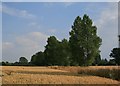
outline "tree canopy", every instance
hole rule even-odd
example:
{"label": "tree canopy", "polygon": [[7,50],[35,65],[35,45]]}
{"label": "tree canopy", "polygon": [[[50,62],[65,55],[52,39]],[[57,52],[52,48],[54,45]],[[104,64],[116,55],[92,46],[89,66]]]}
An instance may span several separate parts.
{"label": "tree canopy", "polygon": [[37,52],[36,54],[31,57],[31,63],[39,66],[44,66],[45,65],[45,61],[44,52],[40,51],[41,52]]}
{"label": "tree canopy", "polygon": [[78,16],[78,18],[77,16],[72,26],[72,29],[70,33],[69,32],[70,36],[69,40],[70,46],[72,57],[71,57],[76,64],[79,65],[91,65],[93,62],[95,58],[99,51],[99,47],[100,47],[102,41],[100,37],[98,36],[97,35],[97,27],[95,26],[93,26],[92,20],[85,14],[83,17],[83,19]]}
{"label": "tree canopy", "polygon": [[28,60],[24,57],[20,57],[19,59],[19,63],[22,64],[27,64],[28,62]]}
{"label": "tree canopy", "polygon": [[69,49],[68,42],[66,39],[61,40],[63,41],[58,41],[56,37],[54,36],[50,36],[47,41],[47,46],[46,44],[45,49],[44,53],[45,51],[45,56],[46,64],[49,65],[67,65],[69,64],[68,60],[69,58],[68,47]]}
{"label": "tree canopy", "polygon": [[117,65],[120,65],[120,48],[114,48],[111,52],[110,57],[113,58],[113,59]]}

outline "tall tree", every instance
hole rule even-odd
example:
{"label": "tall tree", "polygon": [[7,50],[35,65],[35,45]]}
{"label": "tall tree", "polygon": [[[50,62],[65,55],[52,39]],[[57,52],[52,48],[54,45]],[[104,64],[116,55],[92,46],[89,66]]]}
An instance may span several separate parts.
{"label": "tall tree", "polygon": [[120,48],[114,48],[111,52],[110,57],[113,58],[113,59],[117,65],[120,65]]}
{"label": "tall tree", "polygon": [[101,41],[100,37],[97,36],[97,28],[95,25],[94,27],[92,21],[86,14],[82,17],[84,18],[82,20],[79,16],[77,17],[76,18],[72,26],[72,29],[70,33],[69,32],[70,36],[69,41],[70,43],[70,47],[72,55],[72,57],[71,57],[74,62],[78,65],[91,65],[93,62],[96,56],[99,51],[99,48],[101,44],[102,39]]}
{"label": "tall tree", "polygon": [[50,36],[47,41],[47,46],[46,44],[45,49],[44,53],[45,51],[45,56],[46,64],[49,65],[58,65],[58,63],[59,59],[57,53],[58,55],[58,48],[59,42],[56,38],[55,36]]}

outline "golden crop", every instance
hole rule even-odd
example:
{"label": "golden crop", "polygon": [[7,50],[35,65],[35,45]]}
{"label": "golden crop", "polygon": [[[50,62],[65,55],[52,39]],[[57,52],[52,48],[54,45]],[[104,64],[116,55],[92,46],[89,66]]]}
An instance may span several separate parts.
{"label": "golden crop", "polygon": [[[101,67],[103,66],[99,67],[71,67],[57,66],[41,67],[33,67],[17,66],[3,66],[2,69],[2,75],[1,73],[0,77],[2,77],[2,83],[5,84],[118,84],[119,82],[119,81],[108,78],[100,77],[99,76],[87,75],[85,73],[87,71],[92,72],[91,69],[95,71],[101,68],[106,69],[110,69],[112,70],[113,68],[117,69],[117,67]],[[82,71],[82,73],[79,72]],[[83,72],[84,71],[84,74]]]}

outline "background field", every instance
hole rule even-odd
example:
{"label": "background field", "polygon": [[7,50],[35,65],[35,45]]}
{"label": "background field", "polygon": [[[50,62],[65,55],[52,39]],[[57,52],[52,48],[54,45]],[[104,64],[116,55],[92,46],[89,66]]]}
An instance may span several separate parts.
{"label": "background field", "polygon": [[94,71],[102,68],[103,69],[118,69],[118,67],[113,67],[115,66],[111,67],[72,67],[56,66],[40,67],[33,67],[17,66],[3,66],[2,69],[2,74],[0,75],[2,78],[2,83],[5,84],[118,84],[119,82],[119,80],[114,80],[109,78],[101,77],[97,76],[87,75],[84,73],[79,73],[81,69],[82,72],[83,70],[87,71],[94,70]]}

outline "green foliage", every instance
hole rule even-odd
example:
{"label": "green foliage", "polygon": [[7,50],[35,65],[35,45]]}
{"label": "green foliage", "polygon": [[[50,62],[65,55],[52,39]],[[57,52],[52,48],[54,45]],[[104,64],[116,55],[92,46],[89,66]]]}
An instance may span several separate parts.
{"label": "green foliage", "polygon": [[104,66],[108,65],[108,63],[107,59],[103,59],[99,62],[100,63],[98,64],[103,66],[104,64]]}
{"label": "green foliage", "polygon": [[58,47],[59,43],[55,36],[50,36],[47,41],[47,45],[45,47],[45,54],[46,64],[49,65],[58,65],[58,62],[57,62],[59,58],[57,58],[58,54]]}
{"label": "green foliage", "polygon": [[115,63],[118,65],[120,65],[120,48],[114,48],[111,52],[110,57],[114,59]]}
{"label": "green foliage", "polygon": [[84,66],[87,65],[91,65],[93,62],[96,56],[99,51],[99,46],[100,48],[101,42],[102,41],[97,35],[97,27],[92,25],[92,20],[88,17],[90,16],[84,15],[82,20],[79,16],[75,19],[75,20],[72,26],[72,29],[70,33],[69,32],[70,36],[70,40],[69,38],[71,53],[72,53],[72,57],[71,57],[73,61],[79,65],[83,66],[84,64]]}
{"label": "green foliage", "polygon": [[28,60],[24,57],[20,57],[19,62],[21,64],[27,64],[28,62]]}
{"label": "green foliage", "polygon": [[55,36],[51,36],[48,38],[47,45],[45,47],[45,52],[44,50],[45,54],[45,60],[47,65],[68,65],[69,63],[69,56],[68,47],[69,49],[68,41],[65,39],[62,40],[62,42],[58,41]]}
{"label": "green foliage", "polygon": [[59,51],[58,52],[60,57],[59,57],[61,62],[60,65],[64,65],[65,66],[70,65],[70,61],[69,60],[70,56],[69,45],[68,41],[65,39],[63,39],[59,44]]}
{"label": "green foliage", "polygon": [[1,65],[6,66],[6,63],[4,62],[1,63],[3,64]]}
{"label": "green foliage", "polygon": [[116,65],[116,63],[114,59],[110,59],[108,63],[108,65]]}
{"label": "green foliage", "polygon": [[101,60],[101,58],[100,54],[97,54],[94,60],[93,65],[97,65],[96,66],[100,64]]}
{"label": "green foliage", "polygon": [[2,62],[2,66],[10,66],[12,64],[7,61],[6,62]]}
{"label": "green foliage", "polygon": [[31,61],[31,63],[36,65],[41,66],[45,65],[45,61],[44,52],[40,52],[42,51],[39,52],[32,56]]}

